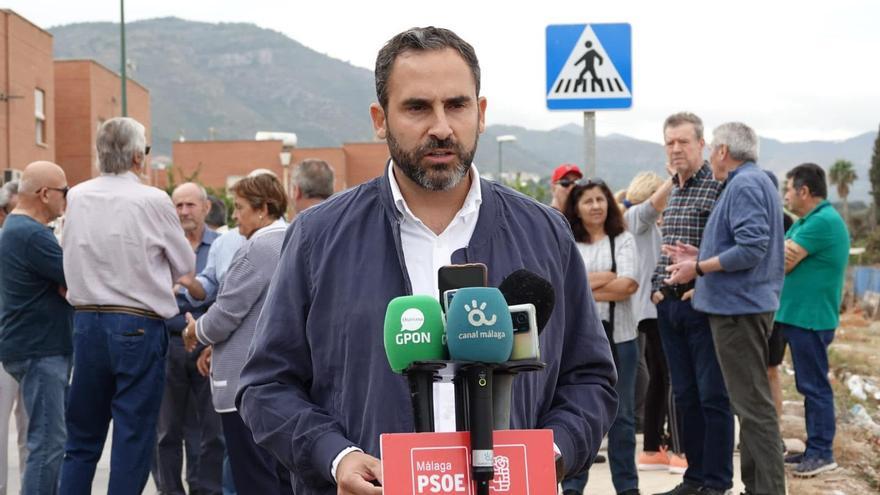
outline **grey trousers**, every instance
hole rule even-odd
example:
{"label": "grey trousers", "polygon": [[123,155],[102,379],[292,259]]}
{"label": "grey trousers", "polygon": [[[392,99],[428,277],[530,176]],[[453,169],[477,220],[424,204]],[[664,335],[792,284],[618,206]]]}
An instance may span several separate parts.
{"label": "grey trousers", "polygon": [[757,495],[785,495],[785,475],[781,435],[776,412],[769,386],[767,371],[769,357],[768,340],[771,334],[774,312],[766,313],[728,316],[720,315],[708,315],[718,360],[734,412],[740,419],[741,478],[748,492]]}

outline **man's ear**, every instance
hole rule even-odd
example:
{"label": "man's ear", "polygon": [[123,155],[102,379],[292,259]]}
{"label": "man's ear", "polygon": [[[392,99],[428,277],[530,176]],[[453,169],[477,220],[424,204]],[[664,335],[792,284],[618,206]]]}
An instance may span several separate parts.
{"label": "man's ear", "polygon": [[487,101],[485,97],[481,97],[478,99],[479,121],[479,133],[482,134],[485,130],[485,117],[487,105]]}
{"label": "man's ear", "polygon": [[384,109],[377,102],[370,105],[370,113],[376,136],[380,139],[386,139],[387,133],[387,122]]}

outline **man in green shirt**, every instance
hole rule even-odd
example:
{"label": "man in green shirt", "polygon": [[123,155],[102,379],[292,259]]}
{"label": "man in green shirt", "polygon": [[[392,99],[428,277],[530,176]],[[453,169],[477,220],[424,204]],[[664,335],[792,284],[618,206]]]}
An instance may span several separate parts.
{"label": "man in green shirt", "polygon": [[789,210],[800,216],[785,236],[785,279],[779,308],[775,318],[780,324],[791,351],[797,389],[805,398],[807,445],[805,453],[786,457],[786,463],[796,464],[794,475],[801,477],[810,477],[836,468],[832,448],[835,430],[834,399],[832,389],[827,377],[829,369],[827,351],[839,322],[839,311],[849,250],[849,234],[844,221],[827,200],[827,184],[824,170],[816,164],[808,163],[797,166],[788,173],[785,202]]}

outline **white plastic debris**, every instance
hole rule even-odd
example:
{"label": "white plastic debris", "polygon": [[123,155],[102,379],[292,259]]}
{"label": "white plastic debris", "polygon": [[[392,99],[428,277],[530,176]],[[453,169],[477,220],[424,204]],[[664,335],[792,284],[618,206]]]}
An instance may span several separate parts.
{"label": "white plastic debris", "polygon": [[872,433],[880,435],[880,426],[875,422],[865,408],[861,404],[856,404],[850,409],[849,414],[851,423],[864,428],[872,432]]}
{"label": "white plastic debris", "polygon": [[872,379],[864,379],[864,384],[863,389],[866,394],[871,397],[875,400],[880,400],[880,387],[877,386]]}
{"label": "white plastic debris", "polygon": [[851,395],[858,399],[863,400],[867,400],[867,395],[865,391],[865,383],[863,379],[858,375],[853,375],[849,376],[846,381],[846,385],[850,391]]}

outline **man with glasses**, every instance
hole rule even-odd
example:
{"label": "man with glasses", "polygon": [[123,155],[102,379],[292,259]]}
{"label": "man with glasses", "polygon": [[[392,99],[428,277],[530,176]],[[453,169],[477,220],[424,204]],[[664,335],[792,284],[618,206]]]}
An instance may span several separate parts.
{"label": "man with glasses", "polygon": [[24,169],[20,185],[18,204],[6,219],[0,241],[0,289],[2,304],[0,308],[0,357],[4,368],[19,384],[27,416],[30,420],[28,432],[28,455],[22,481],[21,494],[56,494],[65,436],[64,405],[71,365],[73,311],[64,298],[66,288],[61,249],[48,224],[63,214],[66,203],[67,181],[62,169],[52,162],[33,162]]}
{"label": "man with glasses", "polygon": [[186,238],[172,202],[164,191],[142,184],[139,177],[148,167],[146,156],[148,151],[144,126],[131,118],[115,118],[107,121],[99,128],[96,143],[101,175],[71,189],[62,242],[66,254],[64,268],[69,289],[68,300],[76,309],[74,367],[67,410],[68,437],[61,477],[61,492],[67,494],[88,494],[104,444],[111,418],[113,422],[112,456],[108,493],[141,493],[146,483],[156,441],[157,421],[164,386],[166,353],[168,342],[165,320],[176,315],[179,310],[171,286],[182,277],[195,271],[195,253]]}
{"label": "man with glasses", "polygon": [[[658,328],[670,373],[676,408],[683,424],[681,439],[688,466],[681,484],[662,495],[721,494],[732,487],[734,423],[722,373],[716,356],[712,333],[707,315],[694,309],[690,300],[694,294],[692,281],[668,283],[667,266],[673,262],[665,251],[659,258],[652,280],[652,302],[657,305]],[[721,183],[713,179],[712,171],[703,158],[703,124],[699,117],[688,111],[669,116],[663,126],[665,147],[669,165],[674,171],[672,191],[662,215],[661,233],[664,246],[674,246],[681,242],[699,247],[710,214],[721,191]]]}
{"label": "man with glasses", "polygon": [[551,177],[551,206],[560,211],[564,211],[566,201],[572,188],[575,184],[583,175],[578,166],[568,163],[561,165],[555,169]]}

